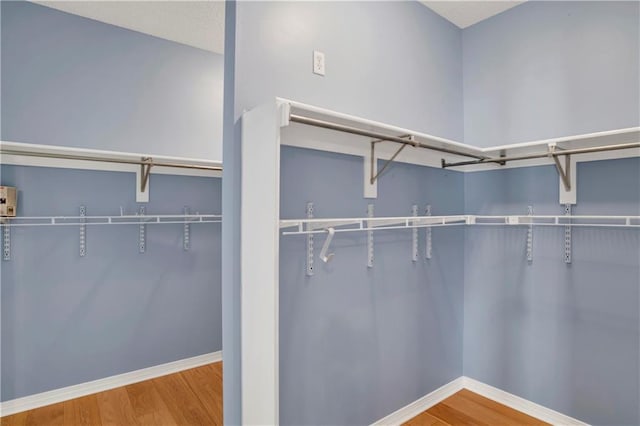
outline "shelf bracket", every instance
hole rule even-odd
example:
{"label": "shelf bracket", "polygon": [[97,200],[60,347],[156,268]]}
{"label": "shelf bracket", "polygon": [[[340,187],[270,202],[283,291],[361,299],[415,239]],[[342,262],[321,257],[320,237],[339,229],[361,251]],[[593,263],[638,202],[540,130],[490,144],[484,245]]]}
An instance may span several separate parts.
{"label": "shelf bracket", "polygon": [[137,183],[136,198],[136,202],[149,202],[149,181],[151,168],[154,166],[152,157],[141,157],[142,164],[140,166],[140,170],[136,173]]}
{"label": "shelf bracket", "polygon": [[[426,232],[426,241],[425,258],[427,259],[431,259],[432,257],[432,230],[431,226],[429,226],[425,228]],[[431,216],[431,205],[427,205],[425,209],[425,216]]]}
{"label": "shelf bracket", "polygon": [[[190,247],[190,223],[189,218],[185,217],[185,221],[183,225],[183,250],[185,251],[189,251]],[[184,206],[183,211],[185,216],[187,216],[190,214],[190,210],[188,206]]]}
{"label": "shelf bracket", "polygon": [[86,206],[83,205],[79,207],[79,212],[80,220],[81,224],[79,228],[79,257],[85,257],[86,255],[86,218],[85,220],[86,214]]}
{"label": "shelf bracket", "polygon": [[328,234],[326,239],[321,250],[320,255],[319,255],[321,260],[326,263],[330,261],[333,257],[335,253],[327,253],[332,240],[335,234],[335,229],[331,227],[327,229]]}
{"label": "shelf bracket", "polygon": [[407,145],[416,146],[414,135],[405,134],[397,137],[402,138],[407,140],[407,142],[402,144],[378,172],[377,167],[377,159],[375,151],[376,144],[387,141],[384,139],[378,139],[370,142],[370,153],[368,159],[365,155],[364,162],[365,179],[364,186],[364,198],[377,198],[377,181],[382,174],[402,151]]}
{"label": "shelf bracket", "polygon": [[[367,232],[367,267],[373,268],[374,260],[374,241],[373,230],[369,229]],[[367,211],[367,218],[374,218],[374,204],[368,204]],[[367,228],[371,228],[368,222],[367,224]]]}
{"label": "shelf bracket", "polygon": [[[566,204],[576,204],[576,165],[570,154],[565,154],[559,149],[557,147],[555,143],[550,143],[548,146],[549,157],[553,160],[560,180],[560,204]],[[564,156],[564,167],[562,164],[558,156]]]}
{"label": "shelf bracket", "polygon": [[11,233],[10,226],[7,222],[3,222],[3,260],[8,262],[11,258]]}
{"label": "shelf bracket", "polygon": [[146,249],[146,226],[144,220],[145,211],[145,207],[140,205],[139,210],[139,216],[141,216],[139,228],[139,253],[145,253]]}
{"label": "shelf bracket", "polygon": [[[412,228],[412,260],[413,262],[417,262],[418,258],[418,228],[413,227],[415,228]],[[411,210],[413,218],[418,216],[418,207],[417,205],[413,205]],[[414,220],[413,225],[415,225],[416,224]]]}
{"label": "shelf bracket", "polygon": [[[564,259],[565,263],[570,264],[572,261],[572,235],[571,226],[565,226],[564,235]],[[571,204],[565,204],[565,215],[570,217],[571,213]]]}
{"label": "shelf bracket", "polygon": [[[527,232],[526,255],[528,263],[531,264],[533,261],[533,223],[531,222],[528,227]],[[528,206],[527,211],[528,216],[533,216],[533,206]]]}
{"label": "shelf bracket", "polygon": [[[308,276],[314,276],[314,235],[310,233],[306,237],[307,251],[306,274]],[[313,219],[314,215],[313,210],[313,202],[308,202],[306,208],[306,215],[307,219]]]}

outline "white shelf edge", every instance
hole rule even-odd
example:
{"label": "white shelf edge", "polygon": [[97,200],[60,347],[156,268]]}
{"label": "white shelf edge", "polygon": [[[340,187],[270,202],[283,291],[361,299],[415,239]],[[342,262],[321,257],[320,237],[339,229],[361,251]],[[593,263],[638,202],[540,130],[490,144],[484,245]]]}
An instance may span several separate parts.
{"label": "white shelf edge", "polygon": [[[222,162],[204,159],[150,154],[136,153],[50,145],[34,144],[9,141],[0,141],[0,149],[23,151],[35,153],[65,155],[88,156],[108,159],[113,158],[125,160],[139,160],[144,157],[150,157],[157,161],[181,164],[192,164],[204,166],[222,166]],[[48,167],[74,169],[104,171],[137,172],[141,166],[130,164],[123,164],[83,160],[38,157],[16,154],[0,154],[0,164],[22,166]],[[154,166],[151,170],[151,174],[163,174],[210,177],[222,177],[222,172],[217,171],[189,169],[160,166]]]}
{"label": "white shelf edge", "polygon": [[[307,112],[316,118],[332,119],[341,124],[348,124],[368,130],[388,132],[395,134],[412,134],[420,141],[434,144],[446,148],[460,150],[473,154],[495,157],[504,151],[505,156],[545,151],[549,143],[557,143],[559,148],[576,148],[596,145],[605,146],[625,142],[640,142],[640,127],[613,129],[597,132],[559,137],[486,147],[478,147],[461,142],[400,127],[291,100],[279,97],[275,100],[281,104],[288,104],[295,113]],[[344,148],[334,143],[315,140],[311,143],[298,141],[282,142],[286,145],[308,147],[333,152],[338,152],[353,155],[366,155],[369,149],[368,144],[363,144],[363,149]],[[439,161],[442,157],[448,161],[461,157],[455,155],[437,152],[429,152],[430,159],[423,156],[417,155],[417,151],[412,151],[414,157],[403,153],[398,157],[396,161],[437,167]],[[451,169],[464,172],[472,171],[535,166],[553,164],[550,159],[542,159],[515,162],[504,166],[488,164],[466,167],[457,167]],[[625,150],[576,156],[578,162],[635,157],[640,156],[640,149]],[[389,152],[381,152],[380,158],[389,158]]]}

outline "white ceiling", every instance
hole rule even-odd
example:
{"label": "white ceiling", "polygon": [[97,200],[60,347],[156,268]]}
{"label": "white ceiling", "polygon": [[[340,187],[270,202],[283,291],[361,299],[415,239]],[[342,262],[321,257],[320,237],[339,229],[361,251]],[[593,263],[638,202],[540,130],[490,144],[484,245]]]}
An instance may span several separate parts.
{"label": "white ceiling", "polygon": [[[195,47],[217,53],[223,53],[224,43],[224,1],[217,0],[129,1],[76,0],[68,1],[33,1],[33,2],[66,12]],[[457,0],[439,0],[435,1],[421,0],[423,4],[461,28],[465,28],[520,4],[525,2],[506,0],[498,1],[490,0],[461,1]]]}
{"label": "white ceiling", "polygon": [[170,1],[102,1],[83,0],[79,1],[32,1],[39,4],[70,13],[154,36],[217,53],[223,53],[224,43],[224,1],[207,0],[203,1],[176,0]]}
{"label": "white ceiling", "polygon": [[448,20],[460,28],[465,28],[505,11],[526,1],[518,1],[504,0],[500,1],[488,0],[462,1],[454,0],[439,0],[435,1],[421,0],[421,3]]}

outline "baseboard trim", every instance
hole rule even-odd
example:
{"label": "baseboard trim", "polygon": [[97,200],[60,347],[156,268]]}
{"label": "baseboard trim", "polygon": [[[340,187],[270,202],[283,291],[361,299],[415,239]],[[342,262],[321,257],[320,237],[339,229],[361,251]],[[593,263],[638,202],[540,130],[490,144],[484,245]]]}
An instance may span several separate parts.
{"label": "baseboard trim", "polygon": [[589,424],[576,419],[510,393],[486,384],[471,378],[463,376],[463,387],[473,392],[507,406],[521,412],[551,424],[567,426],[570,425],[577,425],[584,426]]}
{"label": "baseboard trim", "polygon": [[459,377],[402,408],[379,420],[372,424],[372,426],[380,426],[399,425],[407,421],[459,391],[463,388],[463,377]]}
{"label": "baseboard trim", "polygon": [[79,384],[2,402],[0,404],[0,416],[5,416],[72,399],[151,379],[212,363],[222,361],[222,351],[215,352],[163,364]]}
{"label": "baseboard trim", "polygon": [[395,426],[406,422],[464,388],[516,410],[551,424],[566,426],[588,426],[588,424],[520,397],[465,376],[462,376],[454,380],[372,424],[372,426]]}

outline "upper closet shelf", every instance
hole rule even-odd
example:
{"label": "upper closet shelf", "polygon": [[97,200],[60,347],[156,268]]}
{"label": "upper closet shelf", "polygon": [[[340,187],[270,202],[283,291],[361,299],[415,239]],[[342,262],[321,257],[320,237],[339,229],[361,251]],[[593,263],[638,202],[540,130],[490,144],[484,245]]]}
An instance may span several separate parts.
{"label": "upper closet shelf", "polygon": [[[394,160],[417,164],[462,170],[476,170],[488,168],[499,168],[507,165],[526,166],[550,164],[555,166],[559,176],[560,204],[576,204],[576,156],[583,161],[640,156],[640,127],[628,128],[514,144],[480,148],[443,138],[284,99],[277,99],[282,113],[281,122],[283,126],[295,123],[324,131],[309,137],[301,132],[298,125],[285,132],[281,142],[286,145],[303,146],[312,148],[364,156],[365,178],[365,198],[377,197],[376,181]],[[377,159],[388,160],[378,172]],[[326,130],[333,131],[329,135]]]}
{"label": "upper closet shelf", "polygon": [[222,168],[222,163],[215,161],[178,157],[165,156],[79,148],[43,145],[14,142],[0,141],[0,163],[5,164],[99,170],[135,172],[137,177],[136,192],[136,202],[149,202],[149,179],[151,171],[170,174],[182,174],[210,176],[221,176]]}

